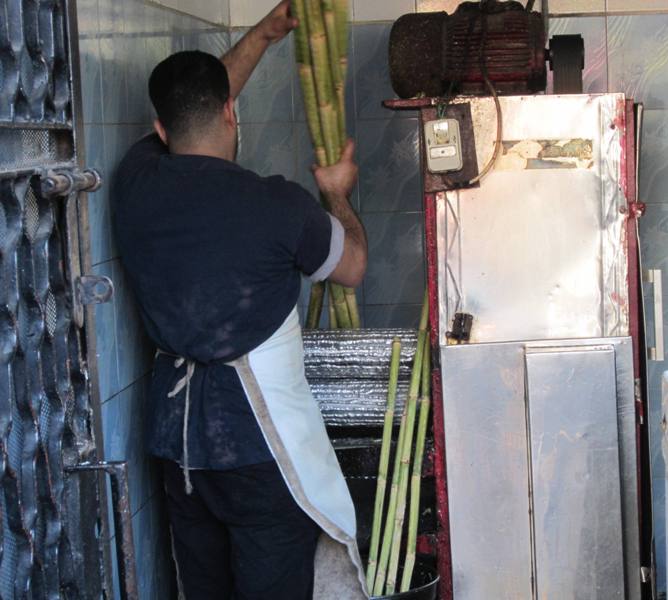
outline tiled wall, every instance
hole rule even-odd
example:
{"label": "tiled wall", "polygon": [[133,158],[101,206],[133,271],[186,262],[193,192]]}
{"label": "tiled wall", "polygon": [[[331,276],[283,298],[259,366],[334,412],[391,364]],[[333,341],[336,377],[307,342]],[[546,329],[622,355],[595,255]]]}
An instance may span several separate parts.
{"label": "tiled wall", "polygon": [[89,198],[93,270],[95,274],[112,277],[115,287],[114,302],[99,306],[96,312],[96,327],[104,444],[104,455],[107,460],[125,460],[129,462],[135,548],[138,568],[139,596],[142,600],[165,600],[173,596],[173,575],[169,553],[169,544],[155,463],[144,454],[142,428],[153,349],[143,333],[135,303],[121,267],[111,230],[109,202],[110,182],[120,159],[133,141],[151,128],[152,114],[147,92],[147,81],[150,71],[161,59],[178,50],[199,48],[221,55],[229,45],[229,33],[196,20],[159,7],[148,5],[139,0],[78,0],[78,7],[87,165],[101,169],[107,185]]}

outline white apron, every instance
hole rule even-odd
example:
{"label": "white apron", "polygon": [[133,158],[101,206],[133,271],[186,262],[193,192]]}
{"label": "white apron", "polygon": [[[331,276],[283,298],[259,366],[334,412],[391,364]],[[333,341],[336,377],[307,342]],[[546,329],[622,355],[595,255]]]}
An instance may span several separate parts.
{"label": "white apron", "polygon": [[272,337],[247,355],[230,363],[237,371],[253,411],[269,447],[296,502],[323,530],[316,553],[315,570],[314,600],[355,600],[367,598],[365,576],[356,541],[356,525],[354,505],[334,451],[328,437],[320,410],[312,395],[305,376],[302,336],[296,307]]}

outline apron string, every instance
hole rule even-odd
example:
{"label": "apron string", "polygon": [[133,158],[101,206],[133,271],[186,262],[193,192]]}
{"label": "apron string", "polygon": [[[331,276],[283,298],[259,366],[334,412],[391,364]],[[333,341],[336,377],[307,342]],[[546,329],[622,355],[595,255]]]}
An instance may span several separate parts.
{"label": "apron string", "polygon": [[[183,469],[185,484],[185,490],[187,495],[191,495],[193,488],[190,477],[189,460],[188,437],[190,402],[190,384],[195,371],[196,362],[192,360],[187,360],[181,357],[177,357],[173,365],[177,369],[186,364],[186,374],[177,382],[172,390],[168,394],[168,398],[175,398],[185,387],[185,401],[183,425],[182,435],[183,445]],[[158,349],[156,356],[162,354],[173,356]]]}

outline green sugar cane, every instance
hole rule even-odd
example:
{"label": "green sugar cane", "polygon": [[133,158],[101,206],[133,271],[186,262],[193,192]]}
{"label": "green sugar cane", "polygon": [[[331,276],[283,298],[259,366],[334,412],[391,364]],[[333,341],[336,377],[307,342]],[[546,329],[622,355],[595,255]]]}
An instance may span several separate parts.
{"label": "green sugar cane", "polygon": [[428,313],[429,309],[427,296],[425,292],[425,296],[421,318],[417,345],[408,397],[405,411],[407,415],[406,422],[406,431],[401,449],[399,484],[392,543],[386,583],[385,593],[389,595],[395,593],[396,580],[398,569],[406,508],[406,503],[409,479],[410,461],[413,443],[417,402],[421,379],[425,344],[427,337]]}
{"label": "green sugar cane", "polygon": [[417,531],[419,518],[421,487],[421,478],[426,436],[430,406],[430,379],[431,375],[430,344],[429,335],[427,335],[425,341],[420,399],[420,410],[417,435],[415,446],[415,453],[411,477],[411,487],[406,555],[399,593],[409,591],[416,560]]}
{"label": "green sugar cane", "polygon": [[401,342],[399,338],[394,338],[392,345],[388,391],[382,438],[381,451],[376,490],[370,548],[367,572],[367,588],[371,590],[375,581],[384,504],[391,446],[392,431],[394,419],[401,350]]}

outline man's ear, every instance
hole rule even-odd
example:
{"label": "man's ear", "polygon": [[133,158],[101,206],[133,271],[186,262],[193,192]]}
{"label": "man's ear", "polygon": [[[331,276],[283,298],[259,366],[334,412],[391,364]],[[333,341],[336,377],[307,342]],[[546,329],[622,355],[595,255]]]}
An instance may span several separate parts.
{"label": "man's ear", "polygon": [[165,145],[168,145],[167,133],[164,127],[158,119],[154,119],[153,126],[156,132],[159,136],[162,141]]}
{"label": "man's ear", "polygon": [[223,110],[223,116],[225,121],[227,125],[236,129],[237,121],[234,103],[234,99],[230,96],[225,103]]}

